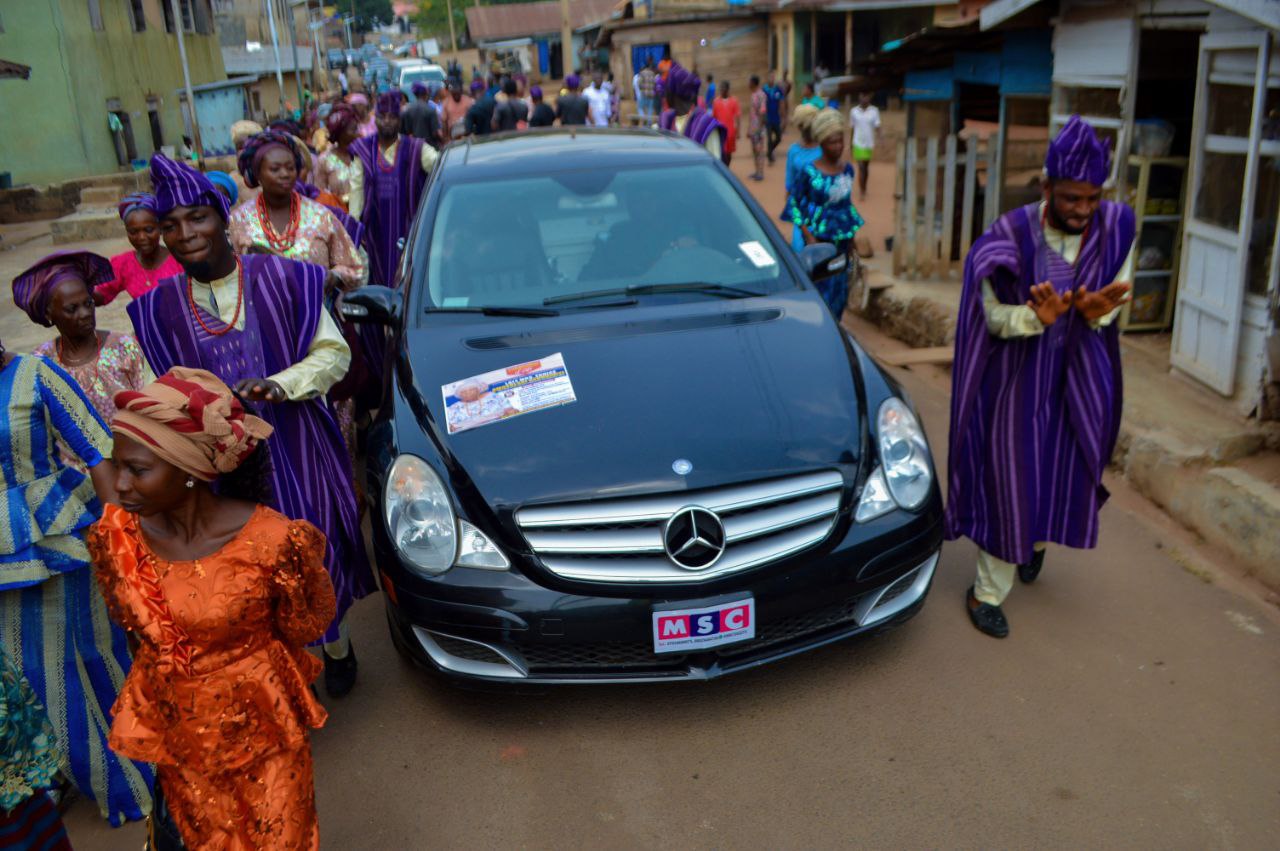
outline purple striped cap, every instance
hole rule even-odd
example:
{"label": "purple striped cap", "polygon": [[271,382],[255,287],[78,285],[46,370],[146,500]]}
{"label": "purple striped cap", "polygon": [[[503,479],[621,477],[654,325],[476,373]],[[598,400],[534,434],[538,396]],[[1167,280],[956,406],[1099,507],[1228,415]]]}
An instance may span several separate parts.
{"label": "purple striped cap", "polygon": [[1046,173],[1051,180],[1071,180],[1102,187],[1109,174],[1110,140],[1099,140],[1092,126],[1077,115],[1073,115],[1048,147],[1045,164]]}
{"label": "purple striped cap", "polygon": [[227,199],[204,174],[183,163],[172,160],[157,152],[150,160],[150,172],[157,201],[157,215],[163,217],[177,206],[214,206],[225,222],[229,217],[229,204]]}

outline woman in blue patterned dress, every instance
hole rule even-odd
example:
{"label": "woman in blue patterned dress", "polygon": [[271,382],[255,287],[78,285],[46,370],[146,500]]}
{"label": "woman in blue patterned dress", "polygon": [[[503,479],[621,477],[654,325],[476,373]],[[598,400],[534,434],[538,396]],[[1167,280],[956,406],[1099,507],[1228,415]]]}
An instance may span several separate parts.
{"label": "woman in blue patterned dress", "polygon": [[[99,497],[114,495],[114,476],[103,454],[111,446],[111,436],[79,386],[56,365],[41,358],[8,354],[0,347],[0,472],[0,650],[7,654],[44,706],[62,756],[61,771],[80,793],[96,802],[104,817],[114,825],[143,817],[151,810],[152,767],[121,759],[107,748],[111,708],[131,663],[124,632],[111,622],[92,573],[84,533],[102,512]],[[88,476],[61,463],[55,435],[87,466]]]}
{"label": "woman in blue patterned dress", "polygon": [[28,683],[4,652],[0,650],[0,846],[7,848],[29,848],[44,851],[70,851],[71,847],[54,802],[47,790],[54,785],[60,761],[52,728],[40,703]]}
{"label": "woman in blue patterned dress", "polygon": [[[822,155],[806,167],[792,188],[784,218],[792,222],[802,234],[805,244],[832,243],[841,253],[850,254],[854,235],[865,223],[852,203],[852,189],[854,185],[854,169],[844,158],[844,121],[839,112],[825,108],[810,123],[810,135],[821,147]],[[815,284],[828,307],[839,322],[848,296],[848,276],[838,275]]]}

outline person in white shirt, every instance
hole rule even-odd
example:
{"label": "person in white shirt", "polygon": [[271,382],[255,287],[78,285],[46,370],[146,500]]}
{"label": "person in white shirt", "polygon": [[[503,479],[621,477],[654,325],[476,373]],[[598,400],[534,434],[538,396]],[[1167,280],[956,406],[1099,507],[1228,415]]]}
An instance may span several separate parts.
{"label": "person in white shirt", "polygon": [[594,126],[605,127],[609,125],[611,114],[611,94],[604,85],[602,71],[596,69],[592,76],[592,84],[583,91],[583,95],[587,100],[590,108],[589,117],[589,123]]}
{"label": "person in white shirt", "polygon": [[861,200],[866,198],[869,168],[874,151],[875,144],[880,134],[881,120],[879,111],[871,102],[871,93],[862,91],[859,95],[859,103],[850,112],[851,141],[852,157],[859,171],[858,180]]}

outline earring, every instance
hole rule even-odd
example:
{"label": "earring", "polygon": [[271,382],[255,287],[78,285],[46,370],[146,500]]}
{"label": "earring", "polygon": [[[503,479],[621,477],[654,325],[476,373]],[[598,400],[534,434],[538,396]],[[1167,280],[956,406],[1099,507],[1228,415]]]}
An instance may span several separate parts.
{"label": "earring", "polygon": [[185,483],[185,487],[189,489],[194,488],[195,484],[194,477],[188,476]]}

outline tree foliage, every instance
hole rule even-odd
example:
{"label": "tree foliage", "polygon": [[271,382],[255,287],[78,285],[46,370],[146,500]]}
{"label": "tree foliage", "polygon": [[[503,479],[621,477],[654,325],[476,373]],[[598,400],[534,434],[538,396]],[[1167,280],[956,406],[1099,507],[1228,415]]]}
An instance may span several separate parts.
{"label": "tree foliage", "polygon": [[[445,0],[418,0],[419,13],[413,20],[418,28],[420,37],[433,37],[438,39],[442,47],[449,45],[448,4]],[[467,26],[465,10],[477,0],[452,0],[454,25],[460,46],[467,39]],[[526,2],[530,0],[483,0],[483,5],[503,5],[509,3]]]}
{"label": "tree foliage", "polygon": [[[425,38],[430,37],[436,38],[443,48],[452,48],[449,39],[448,4],[445,0],[418,0],[419,13],[414,17],[414,22],[418,29],[419,37]],[[467,0],[453,0],[453,21],[456,34],[460,43],[465,39],[467,26],[465,12]]]}

